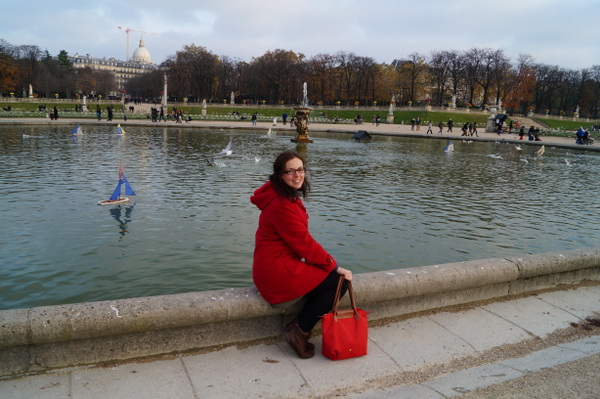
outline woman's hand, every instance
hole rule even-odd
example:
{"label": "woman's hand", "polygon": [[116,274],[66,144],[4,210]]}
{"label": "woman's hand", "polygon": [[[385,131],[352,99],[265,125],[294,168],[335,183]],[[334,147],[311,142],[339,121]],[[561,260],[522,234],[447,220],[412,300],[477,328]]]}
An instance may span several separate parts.
{"label": "woman's hand", "polygon": [[339,275],[343,275],[346,280],[351,281],[352,281],[352,273],[350,270],[339,267],[336,270]]}

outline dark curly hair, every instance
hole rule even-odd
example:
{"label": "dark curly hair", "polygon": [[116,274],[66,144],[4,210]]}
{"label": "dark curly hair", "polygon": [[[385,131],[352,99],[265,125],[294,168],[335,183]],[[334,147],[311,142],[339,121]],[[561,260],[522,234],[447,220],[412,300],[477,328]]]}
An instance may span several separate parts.
{"label": "dark curly hair", "polygon": [[306,175],[305,175],[303,184],[300,189],[296,190],[284,182],[282,178],[286,165],[288,161],[296,158],[300,159],[306,168],[306,162],[303,156],[295,151],[290,150],[282,153],[275,159],[273,166],[273,173],[269,177],[270,182],[277,193],[290,200],[295,200],[300,194],[305,199],[310,191],[310,184]]}

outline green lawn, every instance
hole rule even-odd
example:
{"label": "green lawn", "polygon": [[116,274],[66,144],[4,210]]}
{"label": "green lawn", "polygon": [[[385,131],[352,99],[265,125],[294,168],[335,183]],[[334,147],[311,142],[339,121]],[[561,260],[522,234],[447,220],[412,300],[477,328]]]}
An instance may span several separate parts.
{"label": "green lawn", "polygon": [[[191,115],[195,119],[239,120],[239,116],[232,116],[236,112],[249,119],[254,112],[258,112],[259,120],[269,120],[276,116],[280,118],[284,112],[290,117],[295,114],[293,107],[288,107],[233,106],[208,106],[206,110],[206,116],[202,116],[202,105],[195,104],[180,107],[186,115]],[[433,112],[402,109],[394,111],[394,124],[409,124],[412,118],[421,118],[421,125],[425,127],[430,119],[435,127],[442,121],[445,127],[449,119],[453,120],[454,126],[459,127],[463,124],[471,122],[485,128],[489,114],[457,112]],[[1,108],[12,106],[12,112],[0,111],[0,117],[45,117],[46,112],[38,112],[38,105],[46,105],[49,112],[56,104],[62,117],[95,118],[96,103],[88,103],[89,113],[74,112],[75,105],[82,104],[78,101],[60,103],[46,102],[41,100],[37,102],[11,102],[0,103]],[[381,118],[381,123],[387,123],[387,110],[381,111],[374,110],[370,107],[362,107],[358,109],[342,109],[322,108],[314,107],[311,113],[311,117],[315,122],[339,120],[343,123],[351,123],[359,114],[367,124],[378,114]],[[543,134],[561,136],[570,135],[582,126],[589,129],[591,123],[587,122],[562,119],[542,119],[538,121],[553,129]],[[123,117],[123,104],[114,104],[115,110],[115,120]],[[147,115],[127,113],[127,119],[146,119]],[[106,117],[106,104],[102,104],[103,117]]]}
{"label": "green lawn", "polygon": [[576,121],[563,119],[564,120],[556,119],[539,119],[539,123],[540,122],[550,127],[551,129],[558,130],[576,131],[581,127],[588,129],[590,128],[591,122],[580,121]]}

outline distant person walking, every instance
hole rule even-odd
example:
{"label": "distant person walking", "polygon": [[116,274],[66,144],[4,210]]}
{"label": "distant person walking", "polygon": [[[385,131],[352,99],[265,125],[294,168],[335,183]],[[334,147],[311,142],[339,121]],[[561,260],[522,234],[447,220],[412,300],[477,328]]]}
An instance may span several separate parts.
{"label": "distant person walking", "polygon": [[429,121],[428,124],[428,128],[426,134],[427,134],[431,133],[433,136],[432,125],[432,121]]}
{"label": "distant person walking", "polygon": [[480,137],[478,136],[477,127],[477,123],[475,123],[477,122],[473,123],[471,136],[475,135],[476,137]]}

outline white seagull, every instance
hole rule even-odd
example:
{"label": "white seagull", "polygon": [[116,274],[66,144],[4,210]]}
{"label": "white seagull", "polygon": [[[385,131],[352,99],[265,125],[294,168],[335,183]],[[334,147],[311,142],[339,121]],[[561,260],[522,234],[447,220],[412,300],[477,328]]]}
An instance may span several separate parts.
{"label": "white seagull", "polygon": [[536,151],[536,158],[540,158],[545,152],[545,148],[543,144],[541,147],[541,148]]}
{"label": "white seagull", "polygon": [[225,155],[223,156],[228,156],[232,154],[232,149],[231,151],[232,144],[232,140],[231,138],[228,144],[225,149],[224,149],[219,153],[216,155],[218,156]]}

